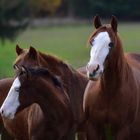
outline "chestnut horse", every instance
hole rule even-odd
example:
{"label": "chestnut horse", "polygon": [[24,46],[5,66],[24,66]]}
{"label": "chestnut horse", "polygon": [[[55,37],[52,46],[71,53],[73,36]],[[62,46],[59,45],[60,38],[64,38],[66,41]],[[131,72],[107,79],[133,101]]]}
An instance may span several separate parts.
{"label": "chestnut horse", "polygon": [[[24,49],[20,48],[17,44],[16,49],[16,51],[18,55],[17,60],[16,58],[15,64],[19,66],[32,67],[43,67],[47,68],[53,73],[56,75],[63,81],[65,90],[67,93],[70,99],[70,104],[73,116],[73,128],[76,132],[82,130],[82,125],[85,121],[85,117],[83,111],[83,97],[86,85],[87,85],[88,79],[82,74],[75,70],[69,65],[65,63],[61,60],[51,55],[45,54],[38,51],[35,48],[31,47],[30,47],[29,51],[28,49]],[[81,137],[79,137],[80,140],[84,139],[82,135]]]}
{"label": "chestnut horse", "polygon": [[140,139],[140,54],[124,54],[121,41],[117,32],[117,19],[113,15],[110,24],[102,25],[99,16],[94,16],[94,23],[96,30],[90,37],[89,42],[91,44],[90,59],[89,63],[87,65],[87,75],[90,80],[85,91],[84,97],[84,101],[83,105],[86,117],[88,118],[87,125],[88,123],[87,130],[87,140],[96,140],[105,139],[106,135],[105,128],[110,129],[110,132],[116,140],[136,140]]}
{"label": "chestnut horse", "polygon": [[[4,78],[6,79],[1,79],[0,82],[0,106],[1,106],[5,99],[7,95],[8,91],[10,88],[13,82],[13,79],[11,78]],[[4,126],[1,115],[0,118],[0,126],[1,140],[13,140],[12,136],[11,138],[10,136],[5,129]]]}
{"label": "chestnut horse", "polygon": [[[42,137],[45,133],[38,131],[38,127],[40,127],[40,129],[43,129],[44,125],[43,123],[44,117],[43,113],[39,105],[35,104],[34,104],[20,112],[13,120],[9,120],[9,119],[2,117],[4,118],[0,118],[1,126],[3,126],[3,123],[6,129],[9,133],[11,136],[11,137],[8,135],[4,136],[2,132],[2,140],[15,140],[13,139],[22,140],[29,140],[33,138],[39,137],[41,135]],[[0,80],[0,106],[1,106],[5,99],[12,84],[14,80],[14,78],[5,78]],[[1,120],[3,119],[3,121]],[[6,134],[5,132],[4,134]],[[36,132],[38,133],[35,133]]]}
{"label": "chestnut horse", "polygon": [[[57,77],[47,69],[41,68],[39,68],[33,69],[29,68],[22,67],[17,70],[18,74],[14,81],[4,102],[1,108],[1,115],[10,119],[13,119],[16,113],[20,112],[27,107],[28,107],[34,103],[35,103],[39,104],[44,114],[45,118],[44,124],[46,128],[44,130],[45,137],[43,136],[36,139],[42,140],[46,139],[51,140],[65,140],[70,139],[71,132],[72,128],[72,113],[70,108],[69,99],[63,87],[63,83],[61,83]],[[41,130],[38,130],[35,133],[39,132]],[[38,126],[39,128],[40,129],[40,126]]]}

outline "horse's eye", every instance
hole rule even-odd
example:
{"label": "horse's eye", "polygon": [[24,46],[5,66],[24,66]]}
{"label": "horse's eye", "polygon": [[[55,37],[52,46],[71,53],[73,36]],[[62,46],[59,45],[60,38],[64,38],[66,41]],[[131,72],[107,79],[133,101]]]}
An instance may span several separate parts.
{"label": "horse's eye", "polygon": [[19,92],[20,90],[19,86],[18,88],[17,86],[15,89],[16,92]]}
{"label": "horse's eye", "polygon": [[114,43],[112,42],[110,42],[109,45],[110,48],[114,47]]}

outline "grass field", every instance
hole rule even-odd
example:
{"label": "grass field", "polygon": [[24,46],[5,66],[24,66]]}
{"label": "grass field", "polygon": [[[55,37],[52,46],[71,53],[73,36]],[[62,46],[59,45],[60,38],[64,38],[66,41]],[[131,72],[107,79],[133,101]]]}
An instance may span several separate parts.
{"label": "grass field", "polygon": [[[12,64],[16,57],[15,49],[15,45],[18,44],[23,48],[28,48],[30,45],[34,47],[43,52],[45,52],[51,54],[56,55],[76,68],[80,66],[82,66],[86,64],[89,58],[89,50],[91,49],[86,47],[87,40],[89,36],[93,30],[93,26],[91,25],[81,25],[77,26],[78,25],[74,26],[47,27],[43,28],[31,28],[27,30],[18,37],[16,41],[11,43],[7,41],[4,45],[0,44],[0,77],[4,77],[11,76],[13,75],[13,71]],[[128,52],[128,51],[135,52],[140,52],[140,23],[120,23],[119,26],[118,30],[120,34],[121,38],[123,42],[124,50]]]}

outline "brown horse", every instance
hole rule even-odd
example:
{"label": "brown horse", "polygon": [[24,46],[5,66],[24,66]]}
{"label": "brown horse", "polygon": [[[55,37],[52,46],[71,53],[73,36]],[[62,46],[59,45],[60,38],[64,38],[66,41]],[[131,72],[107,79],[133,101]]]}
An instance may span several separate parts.
{"label": "brown horse", "polygon": [[117,30],[117,21],[116,17],[112,16],[111,23],[106,25],[102,25],[99,16],[95,16],[94,23],[96,30],[90,37],[89,42],[91,45],[90,57],[91,57],[89,62],[87,66],[87,74],[90,80],[85,91],[84,98],[84,108],[87,119],[88,117],[87,126],[87,134],[88,140],[96,140],[105,139],[106,132],[104,128],[110,129],[112,136],[117,140],[136,140],[140,139],[140,79],[140,54],[124,54],[121,41],[118,35]]}
{"label": "brown horse", "polygon": [[[8,91],[8,88],[9,90],[12,84],[13,80],[12,78],[4,78],[6,79],[1,79],[0,82],[0,106],[1,106],[7,95]],[[0,127],[1,139],[4,140],[13,140],[12,136],[11,138],[10,136],[5,129],[4,126],[1,115],[0,117]]]}
{"label": "brown horse", "polygon": [[[2,134],[2,140],[11,140],[15,139],[20,140],[28,140],[38,138],[41,134],[41,137],[44,136],[45,133],[42,132],[44,131],[38,131],[38,127],[40,127],[40,130],[43,129],[44,129],[44,123],[43,125],[44,116],[42,111],[39,105],[38,104],[34,104],[20,112],[13,120],[9,120],[9,119],[2,117],[4,118],[0,118],[1,126],[3,125],[3,122],[6,129],[12,137],[12,139],[10,136],[6,135],[6,136]],[[0,102],[0,106],[1,106],[6,97],[11,86],[14,80],[14,78],[5,78],[0,80],[0,91],[1,95]],[[1,120],[3,119],[3,121]]]}
{"label": "brown horse", "polygon": [[15,62],[16,65],[30,67],[43,67],[47,68],[56,75],[63,81],[65,90],[67,93],[70,99],[70,105],[72,110],[73,118],[73,129],[76,131],[82,131],[79,129],[82,129],[82,124],[84,123],[85,119],[85,117],[83,111],[83,97],[86,85],[87,85],[88,79],[83,75],[78,72],[72,68],[72,67],[65,63],[61,60],[53,56],[41,53],[42,52],[36,51],[36,49],[32,47],[31,46],[29,50],[23,49],[18,46],[17,45],[16,50],[18,56]]}
{"label": "brown horse", "polygon": [[[22,67],[18,71],[18,75],[15,79],[5,100],[1,108],[1,112],[2,116],[4,116],[10,119],[13,119],[15,114],[16,113],[20,112],[27,107],[28,107],[34,103],[38,103],[40,106],[44,114],[44,119],[45,119],[44,123],[45,127],[44,131],[45,137],[43,136],[36,139],[42,140],[46,139],[51,140],[65,140],[70,139],[71,131],[73,131],[72,128],[72,113],[70,108],[69,99],[63,87],[63,83],[61,83],[57,77],[47,69],[41,68],[34,69]],[[39,133],[40,130],[38,130],[34,133]],[[40,125],[39,124],[39,129],[40,129]]]}

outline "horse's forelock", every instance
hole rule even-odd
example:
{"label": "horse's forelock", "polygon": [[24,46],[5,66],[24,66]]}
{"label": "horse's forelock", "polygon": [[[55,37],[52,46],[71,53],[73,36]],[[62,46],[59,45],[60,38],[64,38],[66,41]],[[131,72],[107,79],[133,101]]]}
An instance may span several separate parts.
{"label": "horse's forelock", "polygon": [[47,76],[49,76],[53,82],[54,84],[55,85],[61,87],[62,87],[62,82],[59,78],[59,77],[55,75],[50,71],[48,70],[50,69],[44,68],[26,68],[27,72],[30,76],[40,76],[40,77],[44,76],[44,78]]}
{"label": "horse's forelock", "polygon": [[88,44],[91,44],[92,41],[95,36],[101,32],[103,32],[107,30],[107,27],[104,25],[100,27],[99,28],[92,32],[88,40]]}

